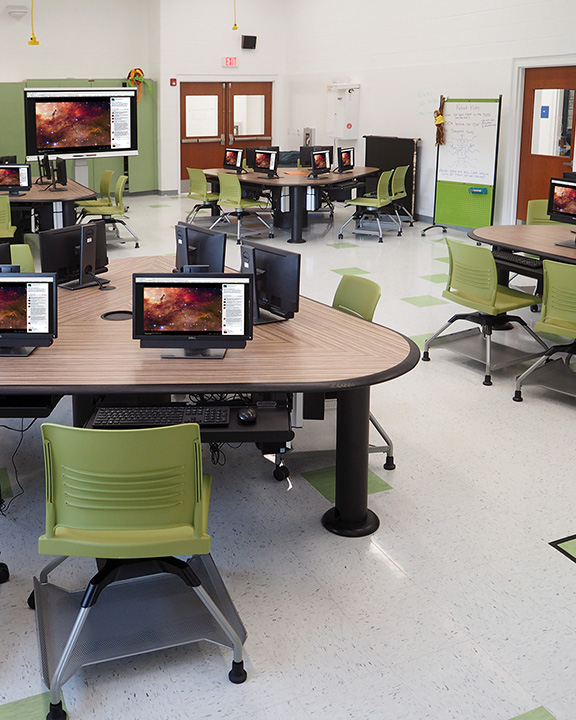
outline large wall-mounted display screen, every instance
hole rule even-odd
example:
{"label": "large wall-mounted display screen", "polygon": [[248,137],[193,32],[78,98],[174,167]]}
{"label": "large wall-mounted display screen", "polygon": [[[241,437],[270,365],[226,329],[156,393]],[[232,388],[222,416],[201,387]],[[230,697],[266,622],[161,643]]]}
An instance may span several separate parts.
{"label": "large wall-mounted display screen", "polygon": [[24,88],[26,151],[28,161],[35,160],[38,156],[49,155],[73,159],[103,156],[116,156],[137,155],[137,88],[72,88],[40,89]]}

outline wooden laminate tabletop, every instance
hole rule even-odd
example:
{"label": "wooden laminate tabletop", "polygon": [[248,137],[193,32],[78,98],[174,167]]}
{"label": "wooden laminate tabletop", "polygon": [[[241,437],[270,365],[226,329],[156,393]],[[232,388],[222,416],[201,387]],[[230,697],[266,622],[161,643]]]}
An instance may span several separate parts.
{"label": "wooden laminate tabletop", "polygon": [[48,184],[42,185],[36,183],[36,178],[33,178],[33,183],[30,191],[22,193],[17,196],[10,196],[10,203],[39,203],[66,202],[89,199],[96,197],[94,191],[72,180],[68,179],[66,186],[56,185],[58,189],[54,191],[50,189]]}
{"label": "wooden laminate tabletop", "polygon": [[[264,171],[242,173],[237,175],[241,182],[263,186],[274,187],[304,187],[337,184],[364,177],[379,172],[379,168],[358,166],[349,172],[343,173],[330,172],[320,175],[316,178],[308,176],[310,170],[306,168],[277,169],[278,178],[269,178],[265,176]],[[232,171],[227,171],[222,168],[213,168],[203,170],[208,177],[215,178],[218,174],[227,172],[237,174]]]}
{"label": "wooden laminate tabletop", "polygon": [[71,291],[58,289],[58,337],[50,348],[37,348],[30,356],[22,358],[0,358],[0,393],[50,393],[67,394],[161,392],[194,392],[332,390],[367,386],[389,380],[408,372],[419,361],[419,351],[413,342],[396,331],[358,319],[306,298],[301,298],[300,311],[292,320],[254,327],[254,337],[244,349],[228,350],[224,359],[162,359],[158,349],[142,349],[133,337],[131,320],[111,321],[100,318],[104,312],[131,309],[132,274],[139,272],[172,272],[173,259],[162,257],[114,259],[106,276],[116,290],[104,291],[92,287]]}
{"label": "wooden laminate tabletop", "polygon": [[[477,229],[467,234],[473,240],[512,250],[524,251],[546,259],[551,259],[563,262],[576,263],[576,235],[571,230],[571,226],[567,224],[559,224],[555,225],[528,225],[488,226]],[[570,242],[575,247],[567,247],[555,245],[559,242]]]}

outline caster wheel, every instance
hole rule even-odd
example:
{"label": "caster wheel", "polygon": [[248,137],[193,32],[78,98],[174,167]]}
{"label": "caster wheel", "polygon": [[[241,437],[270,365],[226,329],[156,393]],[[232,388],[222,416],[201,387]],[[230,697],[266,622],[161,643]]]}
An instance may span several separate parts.
{"label": "caster wheel", "polygon": [[338,239],[342,240],[343,238],[343,234],[339,234],[338,237]]}
{"label": "caster wheel", "polygon": [[285,480],[289,475],[289,469],[284,465],[279,465],[274,468],[273,474],[274,478],[279,482]]}
{"label": "caster wheel", "polygon": [[8,581],[10,574],[9,576],[9,571],[8,567],[4,562],[0,563],[0,583],[3,583]]}
{"label": "caster wheel", "polygon": [[274,238],[274,233],[269,233],[269,238]]}

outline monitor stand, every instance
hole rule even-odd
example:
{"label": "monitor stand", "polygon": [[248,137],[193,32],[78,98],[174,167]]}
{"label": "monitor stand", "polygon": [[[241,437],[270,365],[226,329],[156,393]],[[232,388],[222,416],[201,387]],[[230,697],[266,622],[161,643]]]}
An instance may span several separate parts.
{"label": "monitor stand", "polygon": [[[572,248],[576,249],[576,238],[573,238],[575,239],[565,241],[557,242],[556,241],[555,246],[558,246]],[[571,230],[570,232],[574,234],[576,234],[576,230]]]}
{"label": "monitor stand", "polygon": [[0,346],[0,357],[27,357],[36,349],[35,346],[17,347],[12,347]]}
{"label": "monitor stand", "polygon": [[193,349],[187,348],[165,349],[161,354],[161,358],[174,359],[222,359],[226,353],[226,348],[221,348]]}
{"label": "monitor stand", "polygon": [[253,319],[253,324],[258,325],[267,324],[275,322],[285,321],[286,319],[267,310],[263,308],[258,308],[257,315]]}
{"label": "monitor stand", "polygon": [[[70,290],[74,290],[97,285],[100,286],[111,282],[107,279],[98,278],[98,280],[91,280],[82,282],[78,279],[66,282],[58,285],[58,287],[63,289]],[[111,287],[110,289],[115,289]]]}

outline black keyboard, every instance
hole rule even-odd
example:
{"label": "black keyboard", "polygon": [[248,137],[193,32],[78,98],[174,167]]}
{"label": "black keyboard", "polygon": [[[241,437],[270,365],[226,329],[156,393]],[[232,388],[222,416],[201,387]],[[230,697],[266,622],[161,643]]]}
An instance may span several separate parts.
{"label": "black keyboard", "polygon": [[509,251],[503,250],[494,250],[493,253],[495,260],[510,262],[525,267],[535,269],[542,269],[542,261],[536,258],[529,257]]}
{"label": "black keyboard", "polygon": [[175,404],[162,406],[144,406],[102,407],[97,410],[92,422],[92,428],[97,429],[134,429],[165,426],[192,422],[197,423],[201,426],[227,426],[229,422],[229,406],[207,406],[179,405]]}

